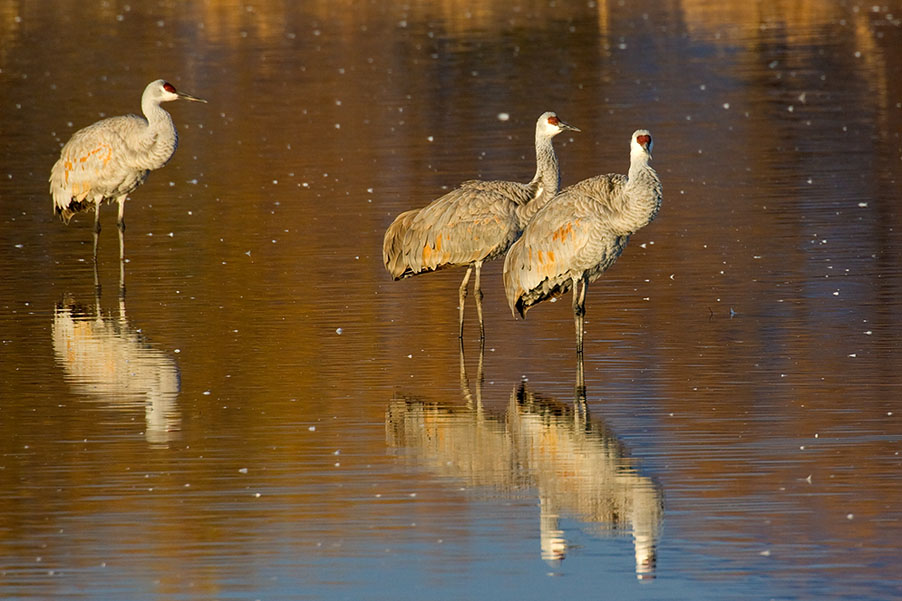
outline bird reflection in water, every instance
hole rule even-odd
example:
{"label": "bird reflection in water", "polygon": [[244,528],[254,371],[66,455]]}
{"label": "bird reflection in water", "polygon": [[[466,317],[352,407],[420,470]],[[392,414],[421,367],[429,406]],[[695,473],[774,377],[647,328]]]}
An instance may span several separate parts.
{"label": "bird reflection in water", "polygon": [[124,410],[133,410],[143,404],[145,411],[145,438],[151,444],[165,444],[177,438],[181,419],[176,403],[180,390],[179,370],[174,359],[147,343],[142,333],[130,325],[126,316],[124,285],[120,278],[120,292],[117,311],[102,311],[100,300],[100,287],[97,282],[95,265],[95,295],[93,308],[76,302],[68,294],[58,303],[54,312],[52,327],[53,346],[56,359],[63,369],[65,378],[77,394],[100,401],[107,407]]}
{"label": "bird reflection in water", "polygon": [[577,366],[575,403],[562,403],[530,391],[525,381],[514,387],[504,414],[485,411],[481,399],[482,359],[480,355],[475,391],[471,389],[461,351],[461,388],[466,405],[459,406],[399,397],[392,400],[386,414],[387,441],[391,447],[407,449],[415,460],[443,476],[465,481],[469,486],[487,487],[520,497],[526,491],[535,491],[539,497],[541,556],[548,564],[557,565],[567,556],[568,544],[559,520],[565,516],[579,521],[591,534],[604,536],[633,535],[636,575],[641,580],[654,578],[657,546],[663,511],[663,493],[657,482],[639,473],[636,461],[630,458],[626,447],[602,421],[588,417],[582,361]]}

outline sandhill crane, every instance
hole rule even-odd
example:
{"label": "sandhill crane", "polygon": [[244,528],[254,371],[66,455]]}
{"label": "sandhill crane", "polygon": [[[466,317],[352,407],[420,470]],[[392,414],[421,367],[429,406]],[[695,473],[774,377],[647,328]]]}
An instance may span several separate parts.
{"label": "sandhill crane", "polygon": [[511,247],[505,259],[503,274],[504,287],[512,313],[524,317],[531,306],[573,288],[573,307],[576,332],[577,352],[582,354],[586,291],[588,283],[596,279],[613,264],[623,251],[631,234],[651,222],[659,210],[662,199],[662,187],[656,172],[649,164],[653,144],[650,132],[641,128],[632,134],[631,141],[630,166],[628,175],[610,174],[593,177],[569,187],[545,205],[527,225],[521,237]]}
{"label": "sandhill crane", "polygon": [[383,257],[386,268],[395,280],[448,267],[468,265],[459,290],[459,337],[463,339],[464,308],[469,279],[475,269],[474,292],[482,341],[485,337],[481,302],[480,273],[483,262],[501,256],[519,235],[525,225],[540,207],[557,193],[560,185],[559,167],[552,143],[553,137],[566,130],[581,131],[559,119],[553,111],[541,114],[536,124],[535,142],[537,166],[534,178],[527,184],[515,182],[470,180],[421,209],[408,211],[399,215],[386,231],[383,247]]}
{"label": "sandhill crane", "polygon": [[123,216],[125,197],[145,181],[150,171],[164,166],[174,154],[178,144],[178,135],[170,114],[160,107],[160,103],[182,99],[200,102],[207,101],[179,91],[171,84],[161,79],[149,83],[143,92],[141,104],[144,117],[131,114],[104,119],[77,131],[63,147],[59,158],[51,170],[50,187],[55,212],[67,225],[73,214],[91,209],[95,210],[93,255],[96,262],[98,236],[101,228],[99,218],[100,206],[103,201],[116,201],[118,205],[118,224],[120,235],[120,260],[124,258],[123,232],[125,227]]}

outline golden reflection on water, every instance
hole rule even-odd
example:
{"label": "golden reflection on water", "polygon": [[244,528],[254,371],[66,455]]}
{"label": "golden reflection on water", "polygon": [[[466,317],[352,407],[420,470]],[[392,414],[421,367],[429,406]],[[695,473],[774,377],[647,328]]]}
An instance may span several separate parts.
{"label": "golden reflection on water", "polygon": [[533,392],[525,381],[514,387],[505,413],[497,415],[484,409],[481,393],[483,357],[480,353],[475,395],[466,374],[463,351],[460,355],[463,406],[399,397],[392,400],[386,413],[386,430],[389,446],[410,451],[410,457],[441,477],[464,481],[469,487],[486,487],[514,497],[533,490],[539,500],[540,514],[538,527],[541,544],[541,557],[554,566],[566,558],[569,543],[558,521],[563,517],[575,518],[596,535],[631,534],[634,543],[636,576],[640,579],[654,578],[663,509],[663,490],[651,479],[639,473],[638,466],[617,436],[600,420],[589,416],[584,387],[577,381],[575,401],[566,404]]}
{"label": "golden reflection on water", "polygon": [[181,419],[177,401],[180,390],[180,378],[177,364],[171,356],[149,344],[143,332],[134,328],[127,319],[124,295],[120,295],[117,310],[104,312],[101,307],[99,291],[92,306],[80,304],[67,294],[56,306],[51,327],[54,354],[74,394],[126,414],[143,410],[145,422],[144,434],[147,441],[154,444],[165,444],[178,438]]}

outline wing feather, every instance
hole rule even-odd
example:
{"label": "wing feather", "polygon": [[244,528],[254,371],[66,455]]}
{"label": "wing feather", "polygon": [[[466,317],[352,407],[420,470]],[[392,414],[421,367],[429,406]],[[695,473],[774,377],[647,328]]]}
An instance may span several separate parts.
{"label": "wing feather", "polygon": [[503,272],[504,287],[512,313],[524,316],[529,307],[549,297],[562,294],[571,288],[573,279],[585,275],[594,280],[617,258],[627,239],[610,234],[605,227],[612,212],[610,200],[624,188],[627,179],[617,174],[590,178],[567,188],[543,207],[528,224],[520,238],[511,247],[506,257]]}
{"label": "wing feather", "polygon": [[51,169],[50,190],[53,200],[54,211],[68,221],[73,213],[86,209],[106,199],[116,198],[132,191],[146,179],[147,171],[134,166],[135,149],[129,144],[129,140],[136,140],[147,123],[144,118],[134,115],[125,115],[102,120],[76,132],[61,150],[60,157]]}
{"label": "wing feather", "polygon": [[467,182],[434,201],[422,209],[402,213],[387,230],[383,245],[384,258],[387,269],[396,279],[452,266],[465,265],[481,260],[490,260],[504,253],[519,233],[516,211],[517,203],[508,195],[512,188],[491,186],[494,182],[475,181]]}

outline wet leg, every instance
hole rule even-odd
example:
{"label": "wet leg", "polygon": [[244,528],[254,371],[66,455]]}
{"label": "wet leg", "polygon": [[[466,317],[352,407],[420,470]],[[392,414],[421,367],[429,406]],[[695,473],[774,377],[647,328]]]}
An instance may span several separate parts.
{"label": "wet leg", "polygon": [[[583,337],[584,325],[585,303],[585,297],[587,282],[582,278],[578,278],[574,277],[572,280],[573,294],[572,309],[573,307],[576,336],[577,352],[580,356],[583,351]],[[581,291],[579,285],[581,281],[583,284]]]}
{"label": "wet leg", "polygon": [[480,284],[480,278],[482,261],[476,261],[475,266],[474,295],[475,299],[480,329],[480,339],[484,345],[485,338],[482,301],[483,295]]}
{"label": "wet leg", "polygon": [[467,289],[470,277],[473,269],[472,265],[468,266],[468,267],[459,289],[459,338],[463,338],[464,315],[465,307],[465,301],[467,294]]}
{"label": "wet leg", "polygon": [[124,214],[124,203],[127,197],[123,196],[117,199],[118,207],[118,211],[117,224],[119,232],[120,252],[120,262],[124,260],[124,233],[125,229]]}
{"label": "wet leg", "polygon": [[97,202],[94,207],[95,213],[94,225],[93,242],[93,258],[95,265],[97,261],[97,255],[99,235],[101,230],[100,217],[100,207],[101,203]]}

